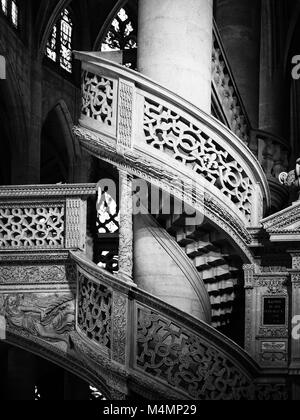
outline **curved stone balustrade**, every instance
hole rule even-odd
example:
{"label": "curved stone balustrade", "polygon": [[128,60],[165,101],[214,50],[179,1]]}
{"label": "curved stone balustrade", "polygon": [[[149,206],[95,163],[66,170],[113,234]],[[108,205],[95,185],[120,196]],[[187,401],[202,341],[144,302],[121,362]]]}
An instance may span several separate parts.
{"label": "curved stone balustrade", "polygon": [[141,75],[135,72],[101,58],[95,53],[83,53],[77,52],[75,56],[83,62],[83,101],[80,125],[74,130],[80,139],[83,147],[98,157],[136,176],[147,180],[192,205],[202,213],[205,207],[206,216],[212,220],[233,236],[247,254],[245,243],[250,241],[245,228],[258,225],[263,215],[263,200],[269,206],[270,196],[266,178],[257,160],[249,151],[248,147],[229,130],[215,119],[196,108],[176,95]]}
{"label": "curved stone balustrade", "polygon": [[[87,260],[82,253],[72,253],[72,260],[77,264],[78,286],[76,326],[79,336],[83,338],[90,349],[91,354],[102,354],[97,363],[102,363],[105,357],[112,362],[111,367],[121,383],[124,374],[131,390],[148,398],[185,398],[199,400],[208,400],[231,399],[235,400],[252,399],[285,399],[287,395],[279,378],[274,377],[262,382],[259,367],[244,351],[228,339],[206,324],[195,319],[137,288],[124,282],[102,270]],[[119,365],[128,366],[126,375]],[[74,343],[79,345],[78,336]]]}
{"label": "curved stone balustrade", "polygon": [[245,144],[249,145],[250,141],[250,137],[251,125],[249,119],[238,90],[228,61],[225,52],[216,24],[214,24],[213,39],[212,73],[212,95],[213,105],[218,118],[228,126]]}

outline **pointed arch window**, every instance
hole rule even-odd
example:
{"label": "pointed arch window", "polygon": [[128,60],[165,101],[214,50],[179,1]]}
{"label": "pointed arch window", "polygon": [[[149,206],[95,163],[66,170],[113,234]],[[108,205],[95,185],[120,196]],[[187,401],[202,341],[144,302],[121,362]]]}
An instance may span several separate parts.
{"label": "pointed arch window", "polygon": [[137,43],[137,28],[135,23],[135,19],[131,16],[128,8],[124,7],[125,8],[121,8],[115,17],[107,33],[101,46],[101,52],[117,51],[121,51],[126,52],[126,58],[124,64],[127,67],[131,68],[135,68]]}
{"label": "pointed arch window", "polygon": [[20,28],[19,27],[19,8],[18,1],[16,0],[0,0],[2,14],[4,14],[10,22],[12,26],[16,29]]}
{"label": "pointed arch window", "polygon": [[69,73],[72,73],[72,49],[73,27],[73,23],[71,13],[68,9],[64,9],[62,13],[58,22],[54,26],[48,40],[45,53],[48,58],[59,65],[61,68]]}

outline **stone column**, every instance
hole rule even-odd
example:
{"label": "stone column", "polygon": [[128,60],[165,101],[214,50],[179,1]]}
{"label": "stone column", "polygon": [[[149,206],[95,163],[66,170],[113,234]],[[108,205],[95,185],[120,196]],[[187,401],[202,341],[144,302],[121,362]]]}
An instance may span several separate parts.
{"label": "stone column", "polygon": [[139,11],[138,68],[140,72],[168,88],[208,113],[211,113],[211,74],[212,52],[213,0],[139,0]]}
{"label": "stone column", "polygon": [[131,283],[133,274],[133,215],[132,186],[132,177],[125,171],[119,170],[120,194],[120,220],[119,243],[119,273],[127,282]]}
{"label": "stone column", "polygon": [[235,80],[250,119],[251,123],[254,128],[258,128],[259,102],[259,79],[260,45],[260,0],[216,0],[216,21]]}
{"label": "stone column", "polygon": [[[282,45],[284,40],[279,38],[285,34],[286,30],[283,26],[283,19],[279,18],[283,14],[284,2],[272,2],[269,0],[261,0],[262,7],[261,18],[261,49],[260,72],[260,98],[259,127],[260,129],[281,137],[287,136],[287,129],[290,123],[287,111],[289,105],[285,77],[285,71],[283,63]],[[278,16],[277,20],[274,19]]]}

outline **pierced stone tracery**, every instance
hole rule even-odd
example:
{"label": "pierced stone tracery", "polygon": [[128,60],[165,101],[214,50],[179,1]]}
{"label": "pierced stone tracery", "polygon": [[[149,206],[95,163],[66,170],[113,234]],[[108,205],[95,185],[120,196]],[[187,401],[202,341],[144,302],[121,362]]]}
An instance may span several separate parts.
{"label": "pierced stone tracery", "polygon": [[236,205],[241,212],[250,220],[252,207],[251,202],[253,191],[252,183],[242,168],[228,152],[214,140],[206,135],[201,129],[166,107],[148,99],[145,99],[144,122],[144,133],[147,144],[171,156],[211,182],[215,186]]}
{"label": "pierced stone tracery", "polygon": [[107,288],[88,279],[83,274],[79,274],[79,291],[78,298],[79,296],[78,309],[78,325],[82,332],[91,340],[109,349],[111,348],[111,328],[112,306],[112,291]]}
{"label": "pierced stone tracery", "polygon": [[7,249],[12,248],[64,248],[64,230],[65,224],[64,219],[65,213],[64,206],[60,204],[56,205],[39,206],[37,203],[32,205],[14,206],[13,205],[1,206],[0,211],[0,249],[3,248]]}
{"label": "pierced stone tracery", "polygon": [[83,73],[83,81],[82,85],[83,89],[82,102],[82,113],[87,116],[97,121],[101,122],[109,127],[111,127],[113,123],[113,109],[114,89],[114,85],[113,81],[87,72]]}

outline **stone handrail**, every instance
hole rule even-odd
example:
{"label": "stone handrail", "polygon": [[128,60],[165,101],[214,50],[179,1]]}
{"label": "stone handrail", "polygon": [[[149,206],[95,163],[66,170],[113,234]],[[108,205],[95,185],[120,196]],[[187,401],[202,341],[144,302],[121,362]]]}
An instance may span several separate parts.
{"label": "stone handrail", "polygon": [[[258,161],[250,152],[248,147],[226,127],[218,121],[166,89],[142,75],[99,57],[97,54],[76,52],[76,58],[82,61],[83,71],[82,95],[83,99],[80,127],[75,128],[75,132],[81,140],[83,146],[96,155],[120,167],[124,161],[126,170],[161,185],[169,183],[171,191],[175,195],[179,185],[186,184],[190,186],[195,184],[202,191],[201,204],[203,204],[203,195],[210,195],[222,207],[226,206],[235,219],[239,219],[242,226],[257,225],[261,217],[258,204],[265,200],[266,206],[270,204],[270,194],[265,176]],[[189,191],[186,195],[187,202],[194,204],[193,192]],[[177,195],[182,198],[182,191]]]}
{"label": "stone handrail", "polygon": [[[261,398],[271,398],[284,390],[276,382],[275,387],[268,381],[260,381],[262,373],[256,363],[239,347],[230,340],[206,324],[174,308],[134,286],[124,282],[116,276],[112,276],[87,260],[81,252],[72,252],[71,257],[77,266],[78,285],[76,327],[79,335],[94,353],[103,355],[97,359],[108,358],[112,363],[111,369],[118,371],[120,365],[127,367],[126,380],[130,383],[131,387],[154,397],[180,398],[202,400],[232,399],[237,400]],[[118,372],[122,376],[122,368]]]}
{"label": "stone handrail", "polygon": [[56,185],[0,187],[0,251],[53,251],[73,249],[85,249],[87,206],[87,197],[96,194],[95,184]]}
{"label": "stone handrail", "polygon": [[213,37],[212,75],[212,99],[220,118],[245,144],[249,145],[250,139],[251,125],[244,105],[235,82],[221,39],[216,23],[214,24]]}

